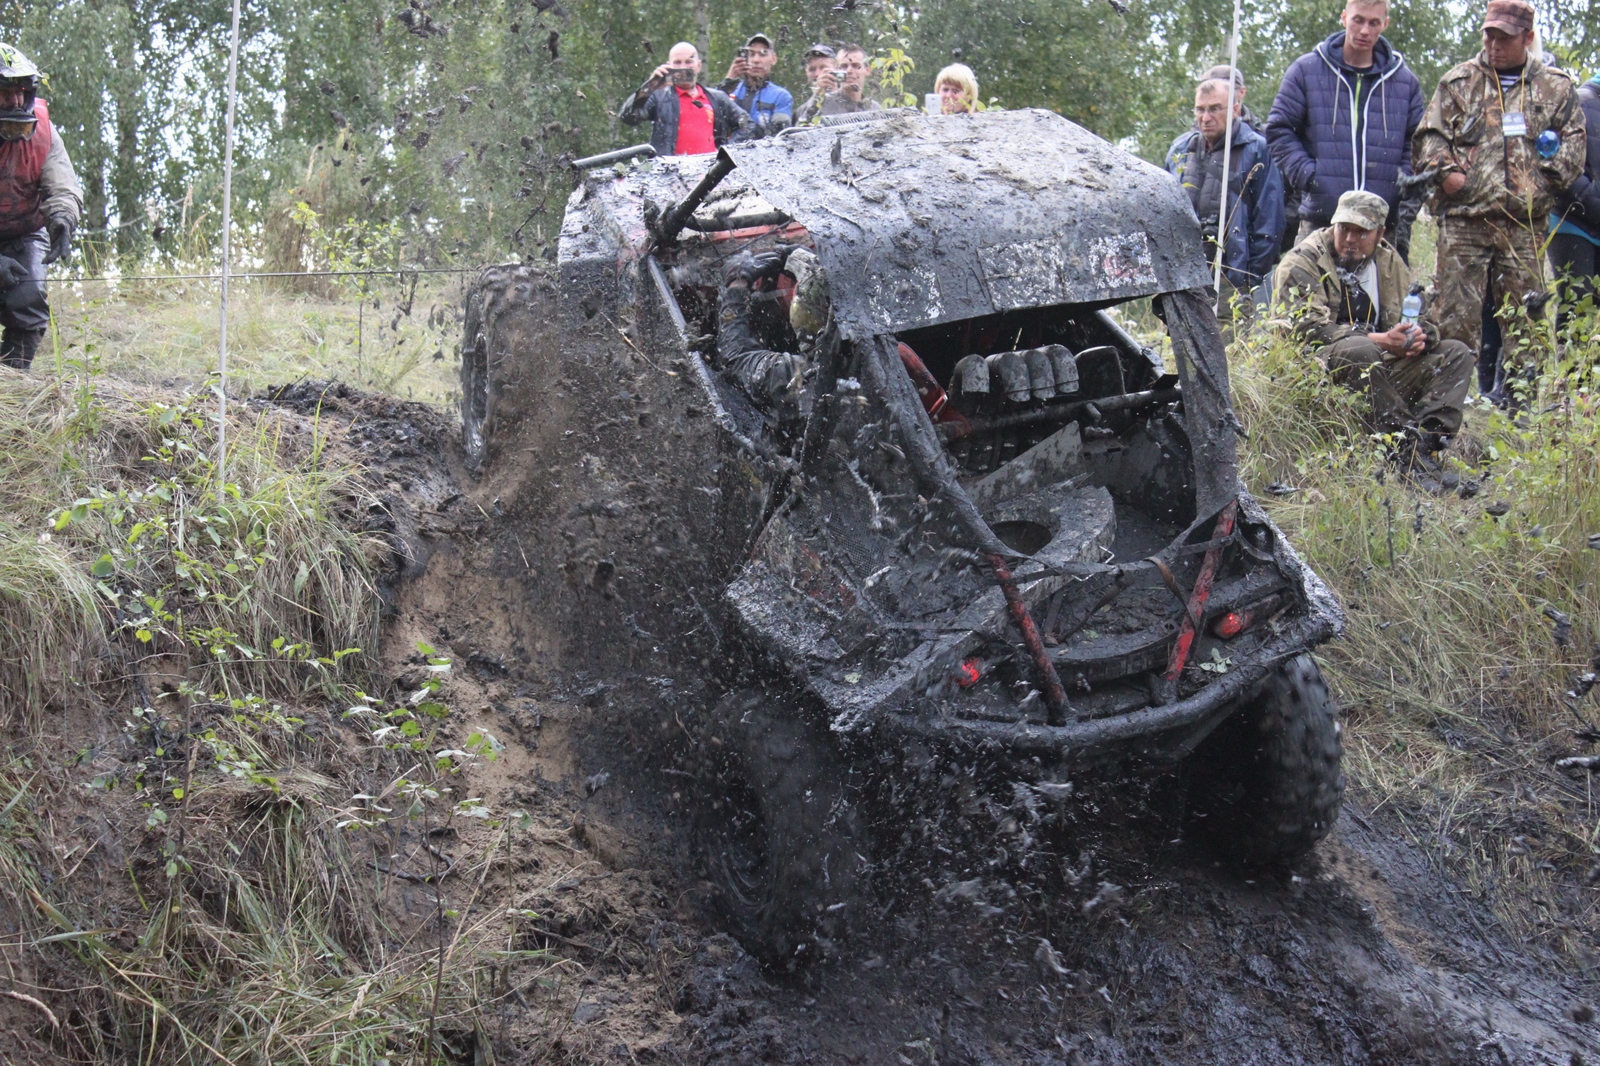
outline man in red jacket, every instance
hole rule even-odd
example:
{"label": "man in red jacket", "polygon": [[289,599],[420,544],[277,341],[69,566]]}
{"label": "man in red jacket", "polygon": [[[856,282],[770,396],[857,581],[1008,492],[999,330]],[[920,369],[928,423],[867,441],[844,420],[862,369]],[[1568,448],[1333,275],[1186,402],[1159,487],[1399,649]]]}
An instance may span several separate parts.
{"label": "man in red jacket", "polygon": [[45,101],[38,99],[39,71],[27,57],[11,45],[0,43],[0,363],[20,371],[29,368],[50,320],[45,288],[45,267],[69,255],[72,239],[82,211],[81,189],[62,141],[52,126]]}

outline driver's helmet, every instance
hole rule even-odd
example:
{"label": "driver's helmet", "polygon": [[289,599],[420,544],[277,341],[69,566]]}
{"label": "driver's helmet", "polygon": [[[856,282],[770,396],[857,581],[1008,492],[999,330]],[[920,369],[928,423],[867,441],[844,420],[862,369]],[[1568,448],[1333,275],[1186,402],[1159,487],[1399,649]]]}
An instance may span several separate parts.
{"label": "driver's helmet", "polygon": [[790,321],[803,347],[808,347],[827,327],[831,311],[831,306],[827,276],[814,253],[805,248],[796,248],[785,261],[785,272],[794,277],[794,295],[789,307]]}
{"label": "driver's helmet", "polygon": [[12,45],[0,41],[0,86],[8,88],[21,88],[24,96],[19,107],[0,107],[0,140],[9,141],[25,140],[32,136],[37,122],[34,109],[36,95],[40,80],[39,70],[21,51]]}

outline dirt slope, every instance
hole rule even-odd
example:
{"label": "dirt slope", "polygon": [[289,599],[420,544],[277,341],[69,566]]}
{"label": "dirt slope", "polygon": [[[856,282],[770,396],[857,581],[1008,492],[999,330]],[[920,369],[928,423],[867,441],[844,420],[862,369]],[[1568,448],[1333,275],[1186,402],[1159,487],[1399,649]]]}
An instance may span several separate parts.
{"label": "dirt slope", "polygon": [[[537,912],[518,943],[547,948],[567,961],[501,997],[495,1061],[645,1062],[1180,1063],[1575,1063],[1600,1060],[1593,1005],[1600,993],[1594,972],[1507,941],[1463,889],[1440,876],[1385,816],[1367,816],[1354,796],[1332,838],[1293,875],[1246,879],[1176,838],[1161,810],[1164,780],[1123,787],[1087,783],[1068,809],[1042,812],[990,800],[964,837],[919,839],[882,865],[866,933],[802,979],[768,976],[718,927],[682,831],[684,720],[718,694],[715,676],[695,681],[649,676],[648,658],[629,674],[597,678],[566,669],[541,616],[540,581],[522,543],[521,514],[503,480],[531,474],[531,458],[475,484],[462,470],[452,420],[419,405],[394,405],[347,393],[350,444],[388,481],[387,515],[374,516],[401,550],[390,577],[384,660],[402,678],[424,639],[459,664],[447,693],[467,728],[487,727],[509,744],[503,757],[463,785],[494,809],[527,809],[536,829],[476,906],[521,905]],[[999,860],[974,858],[1020,821],[1031,843]]]}

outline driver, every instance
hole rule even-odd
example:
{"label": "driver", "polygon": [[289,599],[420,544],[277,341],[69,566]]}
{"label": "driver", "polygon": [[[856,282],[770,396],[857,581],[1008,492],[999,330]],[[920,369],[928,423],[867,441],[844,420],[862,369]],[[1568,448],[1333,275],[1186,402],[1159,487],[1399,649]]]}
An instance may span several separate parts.
{"label": "driver", "polygon": [[720,369],[761,407],[786,414],[797,413],[809,357],[832,320],[827,278],[814,253],[805,248],[782,248],[756,254],[745,251],[728,259],[723,267],[723,286],[719,296],[717,345]]}

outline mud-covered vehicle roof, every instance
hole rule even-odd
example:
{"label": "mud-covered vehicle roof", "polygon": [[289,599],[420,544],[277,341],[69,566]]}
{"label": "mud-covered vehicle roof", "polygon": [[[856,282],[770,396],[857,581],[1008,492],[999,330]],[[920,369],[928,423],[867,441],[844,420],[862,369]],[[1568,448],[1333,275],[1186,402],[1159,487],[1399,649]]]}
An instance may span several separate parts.
{"label": "mud-covered vehicle roof", "polygon": [[[588,173],[567,202],[555,279],[524,269],[488,275],[469,303],[463,377],[468,452],[488,456],[496,423],[522,426],[514,447],[540,456],[554,501],[525,531],[554,561],[526,560],[554,602],[570,603],[558,633],[600,669],[635,672],[641,640],[659,657],[650,667],[725,684],[755,674],[769,687],[710,734],[826,723],[825,736],[898,737],[897,746],[979,750],[1023,776],[1055,781],[1079,763],[1124,759],[1171,764],[1195,756],[1201,794],[1247,796],[1255,807],[1216,808],[1209,826],[1269,856],[1300,855],[1329,829],[1342,787],[1334,709],[1307,652],[1341,628],[1338,604],[1239,480],[1226,355],[1211,304],[1199,225],[1181,188],[1163,172],[1047,111],[1012,111],[963,116],[895,114],[796,130],[706,156],[635,161]],[[726,268],[746,253],[790,254],[813,251],[827,276],[832,318],[802,365],[802,403],[786,415],[747,392],[730,371]],[[1122,314],[1147,297],[1164,326],[1165,356],[1133,337]],[[766,323],[774,350],[796,351],[786,314]]]}
{"label": "mud-covered vehicle roof", "polygon": [[858,338],[1028,307],[1065,304],[1105,305],[1208,284],[1204,264],[1197,258],[1198,228],[1186,198],[1168,175],[1050,112],[1025,109],[935,118],[916,116],[801,130],[784,137],[730,146],[724,151],[771,205],[805,226],[833,283],[834,313],[845,336]]}

